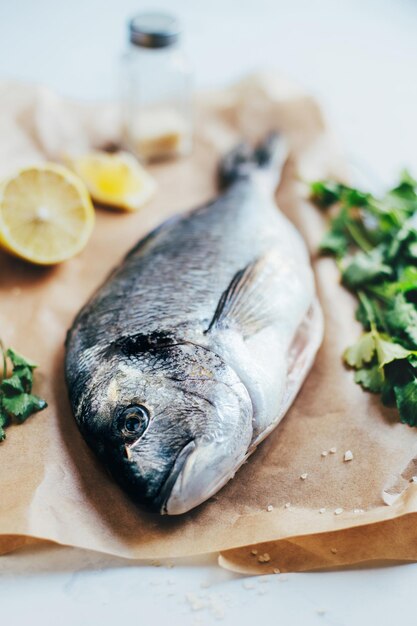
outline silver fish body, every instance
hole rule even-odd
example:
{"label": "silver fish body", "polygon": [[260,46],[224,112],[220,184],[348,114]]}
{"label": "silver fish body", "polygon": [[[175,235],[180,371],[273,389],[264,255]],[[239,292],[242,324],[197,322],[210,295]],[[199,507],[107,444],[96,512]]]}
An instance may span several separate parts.
{"label": "silver fish body", "polygon": [[262,439],[279,423],[305,378],[322,339],[322,316],[315,296],[314,281],[305,244],[294,227],[276,207],[273,190],[284,159],[282,140],[273,136],[258,153],[239,148],[224,160],[220,174],[229,187],[216,201],[165,222],[136,245],[78,315],[67,337],[66,375],[73,412],[83,435],[117,480],[134,499],[162,513],[181,514],[208,499],[226,483]]}

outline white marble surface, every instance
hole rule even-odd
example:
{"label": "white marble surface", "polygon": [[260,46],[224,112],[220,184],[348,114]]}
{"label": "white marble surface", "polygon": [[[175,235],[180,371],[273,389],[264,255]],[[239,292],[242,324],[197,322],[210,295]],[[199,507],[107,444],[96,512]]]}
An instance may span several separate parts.
{"label": "white marble surface", "polygon": [[[183,19],[187,31],[186,44],[193,61],[199,88],[220,85],[254,69],[278,67],[304,85],[321,100],[350,158],[383,183],[388,183],[405,163],[417,173],[417,36],[417,4],[412,0],[217,0],[206,2],[186,0],[146,0],[74,0],[65,3],[48,0],[3,0],[0,4],[0,76],[43,82],[70,96],[90,99],[111,98],[117,94],[117,67],[124,40],[126,18],[139,8],[159,6],[177,12]],[[390,626],[398,620],[403,624],[415,624],[413,601],[417,580],[417,564],[345,571],[267,577],[267,582],[235,576],[219,569],[214,558],[188,560],[157,567],[69,549],[48,548],[23,552],[0,559],[0,623],[11,626],[29,623],[33,626],[100,624],[106,626],[123,621],[146,626],[166,623],[187,626],[219,623],[247,625],[257,622],[265,624],[358,626],[374,624]]]}
{"label": "white marble surface", "polygon": [[140,626],[208,626],[218,624],[249,626],[256,624],[283,626],[356,626],[366,625],[392,626],[400,619],[402,625],[415,624],[414,591],[417,584],[417,565],[408,565],[330,572],[276,575],[249,578],[232,574],[219,568],[214,557],[168,561],[158,566],[109,558],[102,555],[65,548],[47,548],[3,557],[0,561],[0,620],[6,626],[20,626],[27,623],[33,626],[108,626],[121,623],[136,624]]}

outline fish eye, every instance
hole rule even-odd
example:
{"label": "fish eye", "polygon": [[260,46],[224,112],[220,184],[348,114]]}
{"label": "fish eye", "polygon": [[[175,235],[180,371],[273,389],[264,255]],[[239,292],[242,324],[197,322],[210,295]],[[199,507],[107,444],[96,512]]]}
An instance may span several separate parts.
{"label": "fish eye", "polygon": [[138,439],[145,431],[149,422],[149,411],[142,405],[133,405],[123,409],[118,419],[119,428],[126,437]]}

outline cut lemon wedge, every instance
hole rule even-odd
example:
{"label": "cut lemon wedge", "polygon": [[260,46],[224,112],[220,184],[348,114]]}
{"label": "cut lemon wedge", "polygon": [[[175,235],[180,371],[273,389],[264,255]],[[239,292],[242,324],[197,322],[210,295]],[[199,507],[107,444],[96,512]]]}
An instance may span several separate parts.
{"label": "cut lemon wedge", "polygon": [[124,152],[113,153],[113,154],[100,151],[93,151],[80,157],[68,159],[68,164],[71,168],[85,183],[94,201],[100,204],[127,211],[135,211],[141,208],[154,194],[156,187],[155,181],[131,154]]}
{"label": "cut lemon wedge", "polygon": [[91,234],[95,217],[94,210],[87,190],[82,182],[70,171],[63,167],[49,163],[26,168],[4,181],[0,189],[0,244],[8,251],[28,261],[42,265],[50,265],[59,263],[79,253],[85,246]]}

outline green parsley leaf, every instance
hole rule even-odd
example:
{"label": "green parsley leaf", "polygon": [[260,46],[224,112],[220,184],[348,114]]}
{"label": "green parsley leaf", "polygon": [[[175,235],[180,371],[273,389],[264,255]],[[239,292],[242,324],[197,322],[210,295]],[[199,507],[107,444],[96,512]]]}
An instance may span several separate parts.
{"label": "green parsley leaf", "polygon": [[381,392],[381,400],[384,405],[389,407],[396,406],[396,398],[394,388],[388,379],[382,387]]}
{"label": "green parsley leaf", "polygon": [[0,388],[2,392],[7,395],[15,395],[24,392],[24,388],[21,380],[19,376],[14,372],[13,375],[8,378],[4,379],[0,385]]}
{"label": "green parsley leaf", "polygon": [[373,292],[381,297],[391,298],[399,293],[407,293],[413,291],[417,291],[417,267],[411,265],[407,265],[399,271],[399,275],[397,280],[390,282],[385,282],[373,288]]}
{"label": "green parsley leaf", "polygon": [[395,396],[400,416],[400,421],[411,426],[417,426],[417,379],[415,379],[403,386],[395,386],[394,389]]}
{"label": "green parsley leaf", "polygon": [[410,242],[407,248],[406,255],[409,260],[413,261],[417,261],[417,242]]}
{"label": "green parsley leaf", "polygon": [[384,385],[385,380],[383,371],[377,364],[369,368],[362,368],[355,371],[354,378],[356,383],[360,384],[363,388],[372,392],[373,393],[381,393]]}
{"label": "green parsley leaf", "polygon": [[337,257],[342,257],[347,251],[349,243],[345,234],[338,232],[328,231],[324,236],[320,244],[320,251],[324,254],[328,254],[333,255]]}
{"label": "green parsley leaf", "polygon": [[405,184],[412,188],[415,197],[417,197],[417,181],[405,167],[400,173],[400,187],[404,185]]}
{"label": "green parsley leaf", "polygon": [[414,225],[411,220],[407,220],[392,240],[389,245],[385,255],[387,261],[392,261],[398,258],[402,254],[407,255],[407,249],[411,243],[416,243],[417,239],[417,233]]}
{"label": "green parsley leaf", "polygon": [[14,368],[13,372],[17,375],[22,384],[23,388],[26,393],[30,393],[32,389],[33,381],[33,372],[31,368],[27,366],[19,366]]}
{"label": "green parsley leaf", "polygon": [[382,250],[376,247],[372,252],[368,253],[362,251],[358,252],[346,263],[342,273],[342,279],[344,284],[349,288],[356,289],[361,287],[368,283],[377,281],[384,278],[392,276],[392,269],[384,263]]}
{"label": "green parsley leaf", "polygon": [[[38,366],[12,349],[4,350],[3,345],[0,340],[0,351],[3,357],[3,373],[0,377],[0,441],[5,440],[5,428],[12,422],[23,423],[30,415],[43,409],[47,406],[46,402],[39,397],[31,393],[33,381],[33,370]],[[8,361],[12,366],[12,371],[11,375],[7,376],[8,368]]]}
{"label": "green parsley leaf", "polygon": [[14,367],[26,367],[32,370],[36,368],[37,366],[35,363],[29,360],[10,348],[6,352],[7,357],[9,358],[11,362]]}
{"label": "green parsley leaf", "polygon": [[413,352],[404,348],[404,347],[397,343],[382,338],[379,334],[375,334],[375,347],[380,369],[393,361],[407,359]]}
{"label": "green parsley leaf", "polygon": [[341,186],[341,196],[346,206],[351,207],[363,207],[368,205],[371,198],[371,194],[367,193],[355,188],[345,186]]}
{"label": "green parsley leaf", "polygon": [[393,342],[383,336],[374,329],[362,335],[359,340],[345,351],[344,356],[344,360],[348,365],[357,369],[362,368],[365,363],[369,363],[376,354],[378,366],[382,368],[393,361],[398,360],[407,359],[411,356],[417,354],[416,351],[408,350],[398,343]]}
{"label": "green parsley leaf", "polygon": [[404,294],[400,293],[393,300],[390,304],[386,314],[386,321],[391,333],[406,341],[412,348],[417,348],[417,310],[415,306],[406,300]]}
{"label": "green parsley leaf", "polygon": [[310,186],[310,192],[312,197],[316,204],[324,208],[328,207],[337,202],[340,198],[343,186],[338,183],[331,181],[315,181]]}
{"label": "green parsley leaf", "polygon": [[416,188],[417,190],[417,182],[408,171],[404,169],[400,175],[400,181],[398,185],[392,189],[386,194],[389,196],[397,196],[406,200],[412,202],[417,199]]}
{"label": "green parsley leaf", "polygon": [[6,412],[2,407],[0,404],[0,442],[4,440],[6,438],[5,429],[4,431],[5,428],[8,424],[9,420],[8,416]]}
{"label": "green parsley leaf", "polygon": [[372,359],[376,350],[375,344],[375,340],[373,332],[368,332],[360,337],[358,341],[347,349],[344,354],[344,361],[350,366],[356,368],[362,368],[365,363],[369,363]]}
{"label": "green parsley leaf", "polygon": [[355,316],[358,321],[362,323],[364,330],[370,330],[372,325],[380,330],[386,330],[385,326],[384,315],[381,309],[380,303],[373,297],[366,295],[362,292],[358,292],[359,304]]}
{"label": "green parsley leaf", "polygon": [[30,415],[43,409],[47,406],[46,402],[37,396],[35,395],[24,393],[15,396],[3,398],[3,406],[7,413],[15,417],[20,422],[24,422]]}

